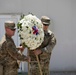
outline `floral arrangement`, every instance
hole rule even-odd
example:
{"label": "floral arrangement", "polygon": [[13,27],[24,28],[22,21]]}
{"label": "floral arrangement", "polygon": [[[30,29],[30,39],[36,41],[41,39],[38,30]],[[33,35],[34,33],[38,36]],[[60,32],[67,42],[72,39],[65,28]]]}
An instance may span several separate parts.
{"label": "floral arrangement", "polygon": [[26,46],[30,49],[28,50],[33,50],[39,47],[42,43],[44,39],[44,35],[43,26],[40,19],[39,19],[34,15],[31,14],[27,15],[26,16],[24,15],[20,20],[17,25],[19,35],[21,43],[25,46]]}

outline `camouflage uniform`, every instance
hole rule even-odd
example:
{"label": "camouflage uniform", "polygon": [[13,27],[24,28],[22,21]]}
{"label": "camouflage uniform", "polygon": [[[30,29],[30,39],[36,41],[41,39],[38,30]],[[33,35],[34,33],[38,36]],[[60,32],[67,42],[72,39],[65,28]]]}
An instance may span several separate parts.
{"label": "camouflage uniform", "polygon": [[[38,56],[39,58],[40,63],[42,71],[43,74],[41,75],[49,75],[49,68],[50,58],[52,51],[52,50],[54,47],[56,43],[56,39],[53,33],[51,33],[51,36],[49,32],[44,32],[45,34],[44,41],[40,47],[38,48],[42,50],[42,53]],[[33,52],[29,50],[29,56],[31,57],[31,61],[30,65],[31,67],[30,68],[30,72],[31,74],[29,75],[40,75],[40,74],[37,61],[36,57]]]}
{"label": "camouflage uniform", "polygon": [[[50,60],[52,52],[53,49],[56,44],[56,39],[54,34],[49,30],[45,31],[44,29],[44,40],[40,47],[36,49],[40,49],[42,52],[42,53],[38,55],[39,60],[40,62],[42,73],[42,75],[49,75],[49,68]],[[34,55],[33,51],[29,50],[29,52],[28,53],[31,58],[30,67],[29,69],[30,75],[40,75],[38,64],[35,54]],[[41,20],[43,24],[44,25],[49,26],[50,22],[50,19],[48,17],[44,16],[43,16]]]}
{"label": "camouflage uniform", "polygon": [[[13,39],[6,34],[5,34],[0,42],[0,72],[1,70],[0,75],[19,75],[16,73],[18,73],[18,69],[19,67],[17,61],[17,60],[26,61],[27,59],[27,57],[18,53],[18,50],[17,50],[14,42]],[[3,74],[1,74],[1,73],[2,73]]]}

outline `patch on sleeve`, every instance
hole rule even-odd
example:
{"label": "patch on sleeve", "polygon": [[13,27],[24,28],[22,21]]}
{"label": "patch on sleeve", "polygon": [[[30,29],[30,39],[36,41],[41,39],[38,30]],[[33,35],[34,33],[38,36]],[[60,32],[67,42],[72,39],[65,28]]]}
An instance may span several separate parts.
{"label": "patch on sleeve", "polygon": [[49,35],[53,34],[52,33],[52,31],[48,30]]}

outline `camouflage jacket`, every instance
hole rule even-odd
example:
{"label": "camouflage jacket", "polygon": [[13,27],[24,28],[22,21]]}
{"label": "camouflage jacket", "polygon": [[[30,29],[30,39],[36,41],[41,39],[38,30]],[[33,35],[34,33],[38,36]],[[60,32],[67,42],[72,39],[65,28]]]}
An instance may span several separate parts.
{"label": "camouflage jacket", "polygon": [[56,39],[54,33],[53,35],[53,31],[52,33],[49,29],[48,31],[44,31],[44,40],[40,47],[37,49],[41,49],[43,52],[50,53],[51,53],[51,52],[56,44]]}
{"label": "camouflage jacket", "polygon": [[17,50],[14,42],[12,38],[5,34],[0,42],[0,63],[3,62],[7,62],[4,64],[10,64],[17,63],[17,60],[24,61],[28,60],[27,59],[27,57],[18,53],[18,50]]}

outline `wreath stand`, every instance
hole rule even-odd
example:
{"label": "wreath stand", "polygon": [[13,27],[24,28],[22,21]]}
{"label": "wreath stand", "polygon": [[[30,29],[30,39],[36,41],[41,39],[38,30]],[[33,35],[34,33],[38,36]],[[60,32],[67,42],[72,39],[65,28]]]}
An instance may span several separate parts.
{"label": "wreath stand", "polygon": [[41,65],[40,64],[39,59],[37,54],[36,56],[37,60],[39,69],[40,71],[40,75],[42,75]]}
{"label": "wreath stand", "polygon": [[[40,75],[42,75],[41,65],[40,64],[39,59],[37,54],[36,57],[38,64],[39,69],[40,73]],[[30,63],[28,61],[28,75],[30,75]],[[28,54],[29,56],[29,51]]]}

